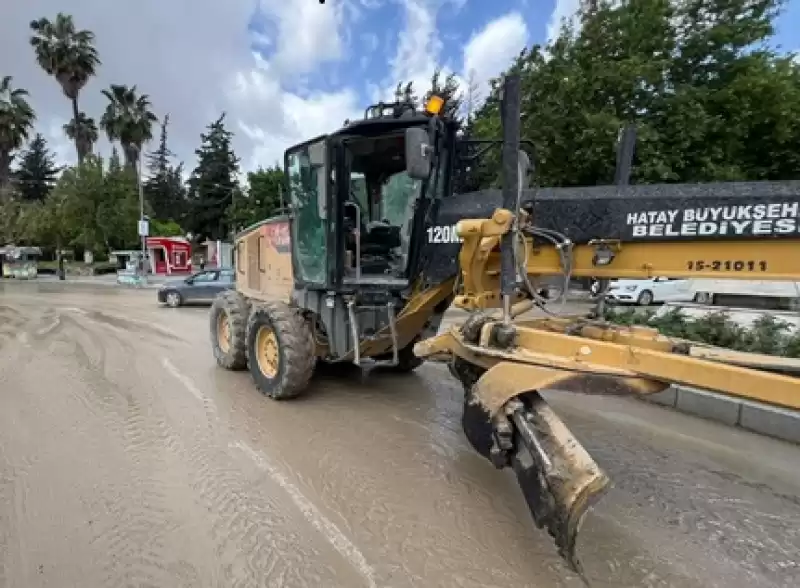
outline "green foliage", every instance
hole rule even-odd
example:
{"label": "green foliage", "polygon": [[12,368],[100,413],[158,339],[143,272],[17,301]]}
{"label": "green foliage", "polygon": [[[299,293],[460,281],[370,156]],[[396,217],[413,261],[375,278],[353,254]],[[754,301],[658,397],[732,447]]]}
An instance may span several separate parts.
{"label": "green foliage", "polygon": [[77,116],[72,118],[69,122],[62,126],[67,137],[75,142],[79,160],[81,163],[89,153],[91,153],[94,145],[97,141],[99,137],[98,128],[93,118],[89,117],[83,112],[79,112]]}
{"label": "green foliage", "polygon": [[66,169],[57,184],[43,203],[36,203],[34,221],[25,229],[38,244],[46,246],[78,245],[88,250],[103,251],[128,248],[136,245],[138,241],[136,222],[139,214],[138,195],[135,178],[130,170],[109,165],[108,170],[104,170],[102,159],[90,155],[81,167]]}
{"label": "green foliage", "polygon": [[412,82],[400,82],[395,88],[394,101],[411,105],[418,109],[424,108],[427,102],[435,94],[444,100],[443,116],[458,122],[462,122],[463,97],[458,80],[455,73],[450,73],[444,78],[441,68],[437,68],[432,75],[430,85],[420,101]]}
{"label": "green foliage", "polygon": [[156,219],[150,219],[150,233],[152,236],[175,237],[180,237],[185,236],[185,233],[180,225],[174,221],[170,220],[165,221]]}
{"label": "green foliage", "polygon": [[276,165],[265,169],[260,167],[257,171],[247,173],[248,187],[245,192],[237,192],[233,201],[227,212],[227,218],[233,231],[237,232],[261,220],[275,216],[281,206],[281,196],[284,184],[284,173],[280,166]]}
{"label": "green foliage", "polygon": [[78,157],[78,163],[82,164],[92,145],[96,140],[96,128],[94,132],[95,139],[91,140],[95,122],[84,116],[82,121],[78,103],[78,97],[80,92],[94,75],[101,62],[94,44],[94,32],[76,29],[72,16],[59,12],[53,22],[43,17],[30,23],[31,32],[30,43],[33,48],[39,66],[57,81],[66,97],[70,100],[72,108],[72,134],[66,132],[75,143]]}
{"label": "green foliage", "polygon": [[12,76],[5,76],[0,81],[0,201],[6,199],[10,174],[10,168],[13,157],[12,152],[22,146],[27,139],[36,117],[33,109],[28,102],[28,90],[12,87]]}
{"label": "green foliage", "polygon": [[144,185],[144,194],[153,216],[160,219],[168,219],[180,223],[185,216],[187,207],[186,191],[183,185],[182,172],[182,163],[174,167],[171,162],[174,155],[167,146],[167,129],[169,122],[168,114],[162,122],[159,146],[155,151],[146,155],[149,176]]}
{"label": "green foliage", "polygon": [[755,320],[748,329],[730,320],[729,315],[721,311],[711,313],[695,320],[688,317],[678,308],[673,308],[658,317],[652,310],[640,311],[634,308],[619,309],[615,307],[606,308],[605,319],[613,323],[626,326],[637,325],[644,325],[656,328],[662,335],[735,350],[770,355],[800,358],[800,330],[792,332],[790,324],[771,315],[764,315]]}
{"label": "green foliage", "polygon": [[90,30],[77,30],[71,15],[58,13],[54,21],[45,18],[41,18],[30,23],[32,34],[30,41],[40,67],[59,82],[65,95],[72,100],[77,98],[78,93],[95,73],[101,62],[94,46],[94,35]]}
{"label": "green foliage", "polygon": [[235,194],[241,193],[237,177],[239,172],[239,159],[233,151],[231,145],[233,135],[224,125],[224,114],[207,126],[207,132],[201,135],[202,144],[195,152],[198,158],[198,162],[188,182],[189,212],[184,226],[198,238],[207,238],[212,240],[228,238],[231,228],[227,216],[227,212],[233,201]]}
{"label": "green foliage", "polygon": [[[548,47],[534,46],[524,50],[508,70],[521,72],[523,100],[522,135],[534,143],[538,184],[556,186],[607,184],[613,181],[616,143],[620,127],[634,122],[639,132],[632,182],[641,183],[722,181],[796,178],[800,154],[800,66],[787,56],[779,56],[763,48],[773,32],[772,23],[780,4],[778,0],[641,0],[637,2],[596,2],[596,9],[583,12],[579,33],[567,29]],[[470,131],[477,138],[500,137],[498,79],[492,92],[475,117]],[[497,184],[499,153],[491,152],[479,168],[479,186]]]}
{"label": "green foliage", "polygon": [[463,98],[458,80],[454,73],[450,73],[443,80],[441,69],[436,69],[432,76],[430,89],[425,94],[423,101],[427,102],[431,96],[436,95],[444,100],[443,114],[445,118],[449,118],[460,123],[462,122],[461,112],[463,105]]}
{"label": "green foliage", "polygon": [[0,243],[6,244],[11,243],[23,245],[26,244],[36,244],[31,242],[31,236],[29,228],[31,224],[30,206],[26,203],[21,202],[17,199],[9,199],[5,200],[0,200]]}
{"label": "green foliage", "polygon": [[112,84],[109,89],[101,91],[109,102],[100,120],[100,126],[106,133],[110,142],[118,141],[122,148],[125,159],[126,165],[135,171],[143,145],[152,139],[152,126],[158,119],[152,111],[149,96],[145,94],[138,95],[136,86],[129,87],[125,85]]}
{"label": "green foliage", "polygon": [[23,201],[43,201],[55,184],[60,169],[55,165],[54,156],[49,150],[45,138],[40,134],[36,134],[26,151],[22,153],[19,159],[19,165],[13,173],[13,180],[16,192]]}

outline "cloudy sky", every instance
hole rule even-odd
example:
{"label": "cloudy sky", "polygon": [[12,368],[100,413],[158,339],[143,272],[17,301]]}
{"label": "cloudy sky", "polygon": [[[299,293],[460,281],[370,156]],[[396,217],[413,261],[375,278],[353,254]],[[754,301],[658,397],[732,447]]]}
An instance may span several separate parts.
{"label": "cloudy sky", "polygon": [[[230,129],[236,133],[235,146],[245,170],[279,161],[285,148],[310,137],[332,131],[378,97],[389,97],[397,80],[418,80],[417,87],[424,88],[437,64],[466,77],[471,70],[483,90],[487,80],[502,71],[516,53],[528,43],[542,42],[555,32],[560,17],[572,14],[580,0],[328,0],[324,6],[316,0],[88,0],[2,0],[0,27],[0,75],[12,75],[16,86],[28,88],[38,115],[38,130],[46,136],[62,162],[72,162],[75,150],[64,138],[61,127],[72,114],[55,81],[47,77],[37,66],[28,41],[30,20],[43,16],[53,18],[59,10],[73,14],[78,27],[94,31],[103,66],[81,95],[81,107],[98,120],[105,104],[100,90],[112,83],[136,84],[140,92],[149,94],[159,117],[170,113],[170,146],[191,170],[203,127],[225,110]],[[788,50],[800,49],[800,0],[790,0],[789,10],[780,21],[777,42]]]}

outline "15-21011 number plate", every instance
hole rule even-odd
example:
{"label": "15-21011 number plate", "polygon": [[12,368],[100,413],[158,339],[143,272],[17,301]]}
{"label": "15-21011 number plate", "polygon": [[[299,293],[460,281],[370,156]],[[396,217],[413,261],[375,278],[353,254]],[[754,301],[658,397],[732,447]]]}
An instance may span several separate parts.
{"label": "15-21011 number plate", "polygon": [[763,260],[690,260],[686,262],[686,266],[689,271],[695,271],[700,272],[704,271],[721,272],[765,272],[769,269],[767,262]]}

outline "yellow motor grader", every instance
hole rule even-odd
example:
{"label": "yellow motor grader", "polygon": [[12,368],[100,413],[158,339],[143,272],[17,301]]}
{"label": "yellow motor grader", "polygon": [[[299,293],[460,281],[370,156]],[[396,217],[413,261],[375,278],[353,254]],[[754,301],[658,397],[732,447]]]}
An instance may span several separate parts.
{"label": "yellow motor grader", "polygon": [[[422,113],[407,103],[377,104],[338,131],[292,147],[284,153],[288,212],[250,227],[236,238],[236,289],[217,296],[210,313],[211,346],[220,367],[249,370],[256,387],[270,399],[290,399],[306,391],[318,366],[343,363],[411,371],[427,360],[444,361],[465,388],[463,430],[472,447],[499,468],[513,468],[536,525],[548,529],[565,561],[580,572],[574,545],[583,516],[610,484],[605,474],[538,392],[545,389],[568,389],[597,394],[623,390],[644,396],[678,383],[789,407],[800,406],[800,380],[790,375],[798,368],[791,360],[729,351],[665,337],[651,328],[614,326],[595,316],[559,316],[549,311],[545,280],[559,278],[563,297],[571,278],[715,278],[800,280],[800,182],[641,186],[619,185],[569,189],[528,189],[530,159],[520,148],[519,77],[508,76],[502,87],[503,139],[485,142],[463,140],[453,122],[439,115],[444,102],[434,95]],[[502,148],[502,190],[459,193],[455,186],[458,170],[494,145]],[[453,305],[471,312],[465,322],[437,335],[444,312]],[[535,306],[545,311],[543,317],[524,320],[520,317]],[[624,141],[619,162],[630,161],[632,146]]]}

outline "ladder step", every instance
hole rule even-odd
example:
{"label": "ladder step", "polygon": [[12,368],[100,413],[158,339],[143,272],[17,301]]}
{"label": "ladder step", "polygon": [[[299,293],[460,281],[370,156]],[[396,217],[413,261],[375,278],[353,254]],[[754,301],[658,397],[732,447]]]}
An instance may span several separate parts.
{"label": "ladder step", "polygon": [[[368,365],[384,365],[397,366],[399,363],[399,354],[395,311],[393,302],[387,303],[385,307],[381,306],[371,307],[367,306],[361,307],[356,307],[354,299],[352,299],[347,302],[348,316],[350,320],[351,335],[353,339],[354,351],[354,357],[353,362],[358,366],[365,366],[367,361],[372,362]],[[384,338],[372,335],[362,338],[360,335],[361,331],[358,321],[357,315],[360,309],[370,309],[375,310],[386,308],[389,319],[389,326],[392,343],[392,360],[387,362],[379,362],[366,358],[360,358],[360,346],[363,341],[371,341]]]}

